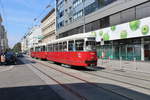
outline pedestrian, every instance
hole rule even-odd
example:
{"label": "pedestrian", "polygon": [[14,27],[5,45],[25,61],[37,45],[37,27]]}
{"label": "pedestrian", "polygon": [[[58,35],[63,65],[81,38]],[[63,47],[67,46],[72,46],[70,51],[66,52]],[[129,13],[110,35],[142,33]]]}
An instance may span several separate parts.
{"label": "pedestrian", "polygon": [[0,54],[0,66],[1,64],[1,52]]}
{"label": "pedestrian", "polygon": [[3,54],[1,54],[1,64],[4,64],[6,60],[5,57],[5,55]]}

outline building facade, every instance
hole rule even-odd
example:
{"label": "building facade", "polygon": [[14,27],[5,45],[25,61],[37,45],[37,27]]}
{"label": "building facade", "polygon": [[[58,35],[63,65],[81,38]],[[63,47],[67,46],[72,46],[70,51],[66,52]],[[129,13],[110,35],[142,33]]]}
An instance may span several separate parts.
{"label": "building facade", "polygon": [[41,39],[43,38],[41,28],[41,26],[35,26],[31,28],[26,35],[22,38],[21,42],[22,52],[28,52],[30,49],[32,47],[40,43],[41,43]]}
{"label": "building facade", "polygon": [[[95,34],[98,42],[97,48],[98,57],[106,59],[114,59],[133,60],[150,61],[150,38],[148,32],[146,34],[148,35],[136,35],[141,32],[138,30],[140,29],[132,28],[129,30],[129,26],[133,27],[142,28],[142,27],[143,23],[150,22],[150,19],[147,17],[150,17],[150,1],[148,0],[56,0],[56,4],[57,10],[56,14],[57,18],[56,23],[57,21],[57,38],[60,38],[75,34],[86,32],[91,32],[91,34]],[[112,32],[108,33],[111,30],[108,29],[114,29],[118,27],[120,27],[120,29],[116,29],[116,31],[119,37]],[[149,31],[149,27],[149,23],[146,24],[148,25],[143,28],[145,31]],[[121,36],[119,35],[120,31],[123,31]],[[129,36],[126,35],[126,31],[129,32]],[[137,26],[133,24],[137,24],[140,23],[139,26]],[[107,33],[105,36],[102,32]],[[133,37],[131,34],[132,32],[134,35]],[[130,23],[134,25],[130,25],[130,24]],[[104,43],[100,43],[103,42],[104,40]],[[104,58],[103,56],[104,53]]]}
{"label": "building facade", "polygon": [[51,41],[56,39],[55,29],[56,29],[55,21],[56,17],[55,14],[55,9],[53,9],[42,19],[41,23],[42,33],[43,38],[41,40],[42,43],[47,43]]}
{"label": "building facade", "polygon": [[4,25],[2,25],[2,17],[0,15],[0,52],[5,52],[8,48],[8,44],[7,33],[5,29]]}

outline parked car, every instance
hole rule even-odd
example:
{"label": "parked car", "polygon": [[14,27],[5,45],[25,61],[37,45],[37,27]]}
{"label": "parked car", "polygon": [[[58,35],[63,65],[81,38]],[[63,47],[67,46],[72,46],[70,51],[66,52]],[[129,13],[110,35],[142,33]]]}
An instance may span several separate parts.
{"label": "parked car", "polygon": [[17,56],[18,57],[23,57],[23,54],[22,53],[18,53]]}
{"label": "parked car", "polygon": [[6,60],[6,64],[16,64],[17,59],[15,53],[13,52],[7,52],[5,55]]}

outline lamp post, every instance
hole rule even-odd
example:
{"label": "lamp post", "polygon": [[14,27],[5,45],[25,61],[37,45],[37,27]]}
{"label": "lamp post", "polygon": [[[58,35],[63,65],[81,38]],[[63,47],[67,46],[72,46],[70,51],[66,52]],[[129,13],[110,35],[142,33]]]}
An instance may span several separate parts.
{"label": "lamp post", "polygon": [[85,33],[86,32],[85,27],[85,0],[81,0],[83,1],[83,22],[84,20],[83,25],[83,33]]}

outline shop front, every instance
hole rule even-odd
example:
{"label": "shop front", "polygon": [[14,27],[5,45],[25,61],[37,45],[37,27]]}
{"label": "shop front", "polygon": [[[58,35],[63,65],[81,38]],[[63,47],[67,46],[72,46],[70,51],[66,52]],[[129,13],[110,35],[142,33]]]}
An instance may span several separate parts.
{"label": "shop front", "polygon": [[97,45],[97,54],[99,58],[104,59],[122,60],[133,61],[150,61],[150,17],[148,17],[146,18],[137,20],[119,25],[114,26],[98,30],[91,32],[92,35],[93,33],[96,37]]}
{"label": "shop front", "polygon": [[[143,53],[141,49],[142,49],[141,46],[141,42],[140,38],[136,38],[138,39],[132,39],[118,40],[106,42],[104,44],[106,45],[100,45],[98,42],[97,47],[97,53],[99,58],[108,59],[121,60],[119,59],[126,60],[142,60],[141,57],[142,54],[140,53]],[[104,56],[101,55],[104,54]]]}

